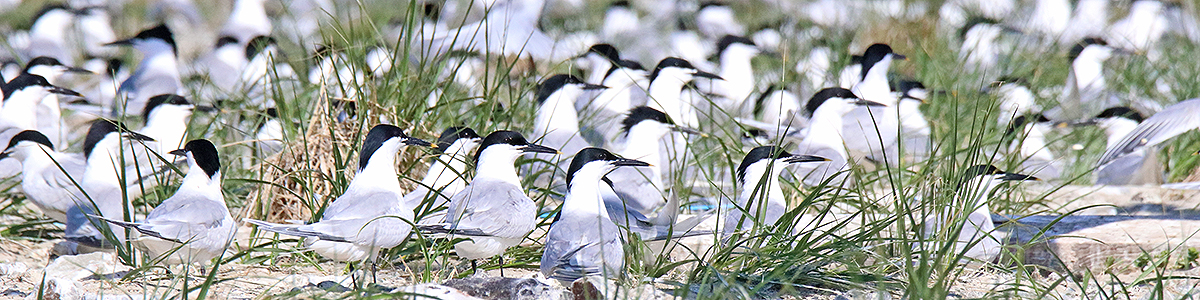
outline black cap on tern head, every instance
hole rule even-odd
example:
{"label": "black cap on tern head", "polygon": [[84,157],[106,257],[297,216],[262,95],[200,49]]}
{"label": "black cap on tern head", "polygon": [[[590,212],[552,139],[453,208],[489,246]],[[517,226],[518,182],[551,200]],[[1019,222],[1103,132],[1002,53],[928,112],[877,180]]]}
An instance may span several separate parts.
{"label": "black cap on tern head", "polygon": [[3,94],[4,100],[9,99],[14,92],[19,91],[28,87],[39,86],[47,89],[50,93],[74,96],[83,96],[75,91],[73,91],[52,85],[43,77],[35,74],[26,73],[22,73],[4,85],[3,89]]}
{"label": "black cap on tern head", "polygon": [[441,133],[437,141],[436,151],[440,153],[446,150],[455,142],[460,139],[476,139],[480,138],[475,131],[470,128],[464,127],[449,127]]}
{"label": "black cap on tern head", "polygon": [[1005,132],[1004,137],[1011,137],[1020,131],[1017,131],[1024,127],[1028,124],[1033,123],[1049,122],[1052,121],[1042,114],[1038,113],[1040,114],[1030,115],[1031,116],[1021,115],[1013,118]]}
{"label": "black cap on tern head", "polygon": [[980,176],[995,175],[1003,175],[998,179],[1008,181],[1035,180],[1040,180],[1037,178],[1032,176],[1013,173],[1007,173],[992,165],[976,165],[966,169],[962,178],[964,184],[965,183],[972,179]]}
{"label": "black cap on tern head", "polygon": [[565,86],[570,84],[577,85],[581,85],[581,88],[586,90],[593,89],[602,89],[607,87],[600,85],[589,84],[584,82],[574,75],[564,74],[556,74],[544,80],[539,86],[537,94],[537,103],[542,104],[553,94]]}
{"label": "black cap on tern head", "polygon": [[134,40],[149,40],[156,39],[164,41],[171,46],[176,55],[178,51],[178,49],[171,30],[164,24],[160,24],[154,27],[139,32],[136,36],[128,39],[111,42],[107,45],[132,45]]}
{"label": "black cap on tern head", "polygon": [[1104,39],[1097,37],[1088,37],[1083,39],[1071,48],[1068,54],[1069,62],[1072,62],[1078,58],[1078,57],[1087,46],[1093,45],[1108,46],[1108,43]]}
{"label": "black cap on tern head", "polygon": [[370,159],[381,146],[387,141],[394,138],[400,138],[403,144],[411,145],[426,146],[431,144],[422,140],[410,137],[404,133],[402,129],[396,126],[385,124],[381,124],[375,126],[368,132],[363,144],[359,159],[359,171],[361,171],[367,166]]}
{"label": "black cap on tern head", "polygon": [[645,68],[639,63],[635,61],[631,60],[621,60],[611,66],[607,71],[604,77],[607,78],[613,73],[620,68],[624,68],[628,69],[645,71]]}
{"label": "black cap on tern head", "polygon": [[111,133],[118,132],[127,132],[133,140],[154,141],[150,137],[131,131],[122,123],[118,121],[105,119],[97,119],[92,122],[89,128],[84,144],[84,149],[85,158],[89,157],[99,142],[101,141]]}
{"label": "black cap on tern head", "polygon": [[245,50],[245,54],[247,59],[251,59],[260,53],[269,46],[276,45],[276,41],[273,37],[267,36],[256,36],[247,43]]}
{"label": "black cap on tern head", "polygon": [[860,80],[864,80],[869,72],[873,67],[891,54],[896,59],[903,60],[907,58],[904,56],[894,52],[892,48],[886,44],[878,43],[870,46],[864,53],[861,60],[861,69]]}
{"label": "black cap on tern head", "polygon": [[746,170],[755,163],[765,159],[785,159],[784,163],[814,162],[821,161],[828,161],[828,159],[816,156],[808,155],[796,155],[789,153],[782,148],[777,146],[759,146],[747,153],[738,167],[737,172],[739,182],[745,182]]}
{"label": "black cap on tern head", "polygon": [[958,30],[958,36],[960,40],[965,39],[966,34],[973,28],[978,25],[998,25],[1002,23],[990,18],[980,17],[976,16],[969,19],[965,24],[965,25]]}
{"label": "black cap on tern head", "polygon": [[630,7],[630,2],[626,0],[621,0],[613,2],[609,5],[610,8],[615,7],[626,7],[626,8]]}
{"label": "black cap on tern head", "polygon": [[5,150],[12,148],[22,141],[28,141],[44,145],[45,146],[54,151],[54,147],[50,140],[43,134],[35,130],[24,130],[19,133],[11,138]]}
{"label": "black cap on tern head", "polygon": [[58,60],[54,58],[45,56],[41,56],[34,58],[28,62],[22,72],[25,73],[30,73],[31,68],[38,66],[54,66],[61,67],[66,69],[66,71],[80,73],[92,73],[88,70],[84,69],[75,67],[67,66],[63,64]]}
{"label": "black cap on tern head", "polygon": [[223,47],[224,46],[233,44],[237,44],[239,43],[237,39],[231,36],[221,36],[217,41],[215,45],[214,44],[214,49]]}
{"label": "black cap on tern head", "polygon": [[558,150],[540,145],[529,143],[522,134],[512,131],[500,130],[491,133],[485,137],[478,148],[474,158],[476,165],[481,154],[491,146],[503,144],[508,145],[515,146],[527,153],[540,153],[557,154]]}
{"label": "black cap on tern head", "polygon": [[68,13],[72,13],[72,10],[68,8],[64,5],[60,3],[53,3],[45,5],[41,8],[37,14],[35,14],[33,20],[37,20],[41,18],[48,13],[57,10],[61,10]]}
{"label": "black cap on tern head", "polygon": [[552,95],[564,86],[568,84],[583,84],[583,81],[574,75],[564,74],[557,74],[549,77],[542,81],[539,85],[536,99],[539,104],[543,103]]}
{"label": "black cap on tern head", "polygon": [[748,152],[739,165],[737,171],[738,178],[739,182],[744,182],[747,168],[751,165],[763,159],[774,159],[785,158],[793,155],[779,147],[775,146],[759,146]]}
{"label": "black cap on tern head", "polygon": [[656,66],[649,77],[652,82],[658,75],[662,69],[673,67],[678,68],[682,68],[692,70],[696,70],[696,68],[689,62],[683,59],[675,57],[667,57],[660,61]]}
{"label": "black cap on tern head", "polygon": [[911,90],[916,89],[927,89],[921,82],[913,80],[902,80],[897,83],[896,91],[903,93],[906,93]]}
{"label": "black cap on tern head", "polygon": [[884,59],[889,55],[893,55],[894,58],[904,60],[905,56],[895,53],[891,47],[886,44],[877,43],[870,46],[864,53],[862,61],[861,79],[865,79],[866,76],[871,68]]}
{"label": "black cap on tern head", "polygon": [[719,57],[730,45],[737,44],[741,44],[756,47],[758,46],[751,40],[745,37],[729,35],[725,35],[720,39],[718,43],[718,47],[717,56]]}
{"label": "black cap on tern head", "polygon": [[142,112],[143,121],[148,123],[151,112],[155,109],[164,104],[177,105],[187,105],[191,104],[187,99],[182,96],[171,94],[163,94],[154,96],[148,99],[146,104]]}
{"label": "black cap on tern head", "polygon": [[1113,107],[1106,109],[1094,117],[1097,118],[1107,118],[1120,117],[1132,120],[1141,123],[1144,119],[1143,115],[1131,108],[1122,106],[1123,107]]}
{"label": "black cap on tern head", "polygon": [[182,149],[174,150],[168,153],[175,155],[184,156],[190,153],[198,166],[204,171],[207,176],[211,178],[219,172],[220,162],[216,147],[210,141],[203,139],[196,139],[186,143]]}
{"label": "black cap on tern head", "polygon": [[650,166],[650,164],[636,160],[622,158],[604,149],[592,147],[588,147],[581,150],[574,156],[568,169],[566,178],[568,185],[573,184],[574,174],[588,163],[595,161],[607,161],[618,167],[623,166]]}
{"label": "black cap on tern head", "polygon": [[833,98],[854,99],[858,98],[853,92],[844,88],[835,87],[831,88],[826,88],[819,91],[813,95],[807,103],[805,109],[810,115],[822,105],[827,100]]}
{"label": "black cap on tern head", "polygon": [[591,53],[595,53],[600,55],[604,57],[613,62],[617,62],[621,60],[618,50],[614,46],[605,43],[601,43],[589,47],[587,51],[584,55]]}
{"label": "black cap on tern head", "polygon": [[648,106],[641,106],[631,109],[622,122],[622,132],[628,133],[632,127],[646,120],[653,120],[665,124],[674,125],[674,122],[664,113]]}

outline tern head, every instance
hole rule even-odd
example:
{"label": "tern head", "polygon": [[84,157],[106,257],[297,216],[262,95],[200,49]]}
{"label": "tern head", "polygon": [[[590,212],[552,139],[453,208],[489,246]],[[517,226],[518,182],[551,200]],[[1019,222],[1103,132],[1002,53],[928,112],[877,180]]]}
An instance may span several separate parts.
{"label": "tern head", "polygon": [[1097,37],[1089,37],[1083,39],[1071,48],[1067,56],[1072,63],[1084,60],[1095,63],[1101,63],[1116,54],[1132,54],[1133,51],[1115,48],[1108,44],[1104,39]]}
{"label": "tern head", "polygon": [[754,41],[744,37],[731,35],[725,35],[719,40],[718,45],[717,57],[723,57],[727,54],[734,55],[739,55],[750,58],[759,54],[763,51],[756,45]]}
{"label": "tern head", "polygon": [[29,93],[30,99],[40,100],[50,93],[71,96],[82,97],[82,95],[74,91],[56,86],[49,83],[46,78],[38,75],[27,73],[22,73],[4,85],[3,92],[4,100],[7,101],[15,94],[20,93]]}
{"label": "tern head", "polygon": [[578,56],[577,58],[581,58],[596,57],[605,59],[611,62],[619,62],[621,59],[618,50],[614,46],[604,43],[591,45],[586,52]]}
{"label": "tern head", "polygon": [[177,55],[177,46],[171,30],[164,23],[157,26],[141,31],[134,37],[109,43],[109,45],[123,45],[132,46],[140,51],[144,53],[155,53],[153,52],[168,50]]}
{"label": "tern head", "polygon": [[[359,171],[365,169],[378,150],[382,148],[387,149],[389,148],[396,152],[403,145],[430,146],[431,144],[423,140],[411,137],[405,134],[402,129],[396,126],[385,124],[381,124],[375,126],[368,132],[359,155]],[[377,153],[380,155],[394,155],[397,153]]]}
{"label": "tern head", "polygon": [[459,154],[473,152],[480,143],[482,139],[475,131],[470,128],[464,127],[449,127],[441,133],[436,144],[436,151],[444,153]]}
{"label": "tern head", "polygon": [[1121,106],[1117,107],[1109,107],[1092,118],[1078,121],[1060,122],[1058,127],[1098,126],[1104,129],[1108,129],[1119,123],[1131,124],[1128,126],[1134,126],[1145,120],[1144,116],[1134,109],[1126,106]]}
{"label": "tern head", "polygon": [[604,77],[606,80],[618,70],[623,70],[626,72],[620,76],[625,76],[636,77],[632,78],[634,82],[638,78],[644,79],[648,75],[645,68],[638,62],[631,60],[621,60],[608,69]]}
{"label": "tern head", "polygon": [[970,184],[982,188],[985,195],[1001,183],[1011,181],[1038,181],[1038,178],[1028,175],[1013,173],[1007,173],[992,165],[976,165],[965,169],[960,185]]}
{"label": "tern head", "polygon": [[865,77],[873,67],[878,66],[885,68],[890,67],[891,60],[906,60],[905,56],[894,52],[890,45],[877,43],[870,46],[868,48],[864,53],[861,64],[861,79],[865,79]]}
{"label": "tern head", "polygon": [[821,156],[791,154],[777,146],[759,146],[748,152],[738,167],[738,181],[744,183],[748,174],[752,176],[756,175],[761,176],[770,166],[772,176],[777,176],[782,169],[788,165],[809,162],[822,162],[830,160]]}
{"label": "tern head", "polygon": [[214,46],[214,49],[219,49],[225,47],[240,47],[239,43],[237,39],[231,36],[220,36]]}
{"label": "tern head", "polygon": [[54,147],[50,140],[43,134],[35,130],[25,130],[12,137],[4,150],[0,152],[0,159],[11,157],[22,160],[28,153],[23,149],[35,149],[32,147],[45,147],[47,152],[54,151]]}
{"label": "tern head", "polygon": [[575,76],[566,74],[556,74],[542,81],[538,88],[537,97],[538,104],[543,104],[551,97],[557,95],[564,97],[573,103],[584,90],[606,89],[606,86],[586,83]]}
{"label": "tern head", "polygon": [[[122,137],[138,141],[155,141],[152,138],[136,132],[131,131],[122,123],[118,121],[105,119],[97,119],[91,123],[84,144],[84,154],[89,160],[91,155],[98,146],[102,146],[101,143],[105,143],[104,147],[116,146],[117,139]],[[108,145],[108,141],[114,142]]]}
{"label": "tern head", "polygon": [[902,94],[900,100],[916,100],[925,103],[928,96],[928,92],[924,85],[921,82],[912,80],[903,80],[898,83],[896,90]]}
{"label": "tern head", "polygon": [[523,135],[517,132],[500,130],[491,133],[484,138],[475,156],[475,161],[477,166],[481,157],[493,155],[507,157],[513,160],[525,153],[536,153],[557,154],[560,152],[555,149],[544,146],[531,143],[527,141]]}
{"label": "tern head", "polygon": [[74,22],[75,13],[65,6],[60,4],[51,4],[43,7],[35,16],[33,25],[31,29],[31,34],[37,34],[50,33],[51,30],[56,30],[59,34]]}
{"label": "tern head", "polygon": [[192,112],[196,107],[182,96],[171,94],[163,94],[149,98],[143,110],[142,115],[144,122],[147,124],[151,123],[152,118],[157,119],[169,116],[175,116],[182,121],[186,121],[190,117]]}
{"label": "tern head", "polygon": [[203,139],[196,139],[186,143],[183,148],[168,152],[173,155],[182,156],[186,156],[189,163],[193,168],[197,167],[203,171],[210,179],[213,178],[219,173],[220,163],[216,147],[210,141]]}
{"label": "tern head", "polygon": [[1023,128],[1030,124],[1041,123],[1048,123],[1052,121],[1042,114],[1029,115],[1020,115],[1012,119],[1005,132],[1004,137],[1011,138],[1017,137],[1016,134],[1023,132]]}
{"label": "tern head", "polygon": [[276,40],[272,37],[268,36],[256,36],[248,42],[245,48],[245,55],[248,60],[253,58],[261,53],[270,52],[277,44]]}
{"label": "tern head", "polygon": [[958,34],[959,38],[966,44],[975,44],[983,42],[989,42],[1004,33],[1021,33],[1017,29],[1004,25],[1000,22],[991,18],[975,17],[967,21],[964,26],[959,29]]}
{"label": "tern head", "polygon": [[828,111],[842,115],[848,113],[856,106],[887,106],[880,103],[861,99],[848,89],[847,88],[826,88],[821,90],[814,94],[807,103],[805,109],[810,114],[815,114],[819,111]]}
{"label": "tern head", "polygon": [[715,74],[697,70],[689,61],[675,57],[669,57],[662,60],[657,64],[650,77],[651,82],[657,79],[661,76],[672,76],[681,80],[681,82],[688,82],[697,77],[721,80],[724,79]]}
{"label": "tern head", "polygon": [[622,158],[606,150],[599,148],[590,147],[581,150],[575,155],[568,169],[566,178],[569,185],[573,185],[575,179],[598,181],[605,175],[619,167],[626,166],[652,166],[648,163],[631,159]]}
{"label": "tern head", "polygon": [[[632,109],[630,111],[622,122],[622,130],[627,136],[631,131],[640,130],[651,130],[659,136],[664,136],[670,131],[674,131],[692,134],[700,134],[699,130],[677,125],[664,113],[648,106],[640,106]],[[647,143],[653,141],[643,141]]]}
{"label": "tern head", "polygon": [[91,74],[92,72],[86,69],[64,65],[58,60],[52,57],[40,56],[29,61],[22,72],[34,74],[50,79],[57,78],[67,72]]}

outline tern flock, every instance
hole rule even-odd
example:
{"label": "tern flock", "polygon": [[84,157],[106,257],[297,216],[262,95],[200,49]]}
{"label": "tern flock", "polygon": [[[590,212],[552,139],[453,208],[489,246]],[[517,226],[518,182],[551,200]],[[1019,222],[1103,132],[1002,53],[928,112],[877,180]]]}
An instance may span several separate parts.
{"label": "tern flock", "polygon": [[[784,213],[802,208],[782,190],[792,180],[808,193],[861,187],[856,172],[920,166],[958,149],[945,149],[922,108],[931,101],[959,101],[958,92],[917,81],[913,70],[953,70],[985,79],[975,99],[994,110],[985,121],[1008,130],[995,156],[1020,161],[1008,173],[986,163],[959,170],[963,177],[950,180],[978,204],[958,218],[950,210],[930,217],[928,233],[944,222],[968,222],[956,239],[968,257],[988,262],[1000,253],[988,204],[991,191],[1006,181],[1062,181],[1070,164],[1090,164],[1096,185],[1166,185],[1160,146],[1200,126],[1200,101],[1124,95],[1110,88],[1105,62],[1116,56],[1137,56],[1169,66],[1172,52],[1161,41],[1200,42],[1200,25],[1193,5],[1157,0],[1123,2],[1103,0],[949,0],[937,7],[921,1],[746,1],[716,2],[635,0],[592,3],[575,0],[415,1],[387,5],[409,20],[389,23],[373,37],[381,42],[357,58],[323,44],[322,30],[358,15],[337,12],[352,6],[348,1],[312,0],[283,1],[283,12],[268,10],[268,0],[235,0],[223,24],[212,30],[192,0],[151,1],[145,19],[123,19],[125,0],[74,0],[42,8],[26,31],[9,30],[0,121],[0,175],[20,182],[18,190],[43,214],[63,226],[70,254],[108,250],[128,240],[166,265],[208,262],[228,250],[242,221],[264,231],[304,238],[304,247],[334,261],[377,263],[383,251],[419,239],[454,241],[454,255],[471,262],[500,256],[516,245],[543,245],[540,268],[544,276],[569,282],[585,276],[622,277],[629,265],[626,245],[636,240],[658,244],[685,237],[710,237],[729,247],[741,232],[774,226]],[[313,222],[270,222],[234,214],[227,205],[221,176],[237,166],[220,154],[239,141],[252,142],[254,151],[235,153],[267,159],[292,144],[277,106],[311,106],[336,105],[337,121],[384,120],[367,131],[357,152],[357,172],[340,195],[333,195]],[[481,105],[497,95],[484,93],[489,71],[511,62],[529,62],[529,70],[499,74],[505,85],[527,89],[499,113],[507,114],[529,102],[536,110],[531,124],[467,124],[500,129],[486,134],[454,123],[429,142],[409,134],[431,127],[362,107],[374,98],[362,89],[407,68],[444,67],[429,95],[398,100],[412,107],[447,105],[447,93],[461,91]],[[932,36],[958,43],[944,50],[892,45],[859,34],[848,46],[836,41],[877,24],[913,24],[926,19],[936,25]],[[1069,75],[1057,94],[1030,86],[1028,75],[1009,74],[1023,53],[1068,54]],[[1105,131],[1106,149],[1097,162],[1054,151],[1055,138],[1082,126],[1098,126]],[[136,209],[132,201],[177,166],[188,169],[175,194],[151,209]],[[434,153],[426,174],[399,174],[398,155],[406,147]],[[592,7],[603,8],[603,19],[589,28],[546,30],[544,18],[576,19]],[[698,156],[711,150],[697,145],[720,138],[733,165],[722,173]],[[893,67],[925,62],[930,50],[954,53],[955,64],[897,72]],[[734,183],[715,200],[698,198],[688,187],[698,181]],[[238,127],[236,136],[209,137],[196,119]],[[278,103],[275,94],[306,88],[322,89],[321,96]],[[213,46],[181,52],[181,37],[215,36]],[[746,7],[769,8],[782,16],[766,25],[745,21],[761,14]],[[313,53],[302,61],[289,56],[284,41]],[[1180,83],[1161,76],[1154,84],[1164,96]],[[121,40],[115,24],[147,24]],[[543,239],[531,240],[543,218],[552,220]],[[250,117],[227,113],[233,102],[252,111]],[[122,46],[134,49],[141,60],[123,61]],[[698,229],[713,218],[714,228]]]}

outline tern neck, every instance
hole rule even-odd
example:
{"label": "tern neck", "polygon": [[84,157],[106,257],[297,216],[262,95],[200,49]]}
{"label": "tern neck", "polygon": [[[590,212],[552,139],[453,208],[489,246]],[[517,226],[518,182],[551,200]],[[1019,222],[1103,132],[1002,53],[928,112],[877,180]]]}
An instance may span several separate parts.
{"label": "tern neck", "polygon": [[485,149],[480,155],[477,165],[475,178],[485,178],[497,180],[517,186],[521,186],[520,179],[517,174],[514,165],[517,158],[522,153],[518,150],[512,149]]}
{"label": "tern neck", "polygon": [[544,134],[554,131],[559,131],[571,133],[579,132],[579,125],[578,114],[573,104],[580,94],[570,87],[565,87],[548,97],[544,103],[540,106],[537,113],[536,122],[539,132]]}
{"label": "tern neck", "polygon": [[362,168],[351,182],[349,189],[355,189],[371,187],[384,187],[394,190],[400,190],[400,185],[397,178],[396,167],[396,156],[402,144],[397,141],[388,141],[378,148],[371,156],[366,167]]}

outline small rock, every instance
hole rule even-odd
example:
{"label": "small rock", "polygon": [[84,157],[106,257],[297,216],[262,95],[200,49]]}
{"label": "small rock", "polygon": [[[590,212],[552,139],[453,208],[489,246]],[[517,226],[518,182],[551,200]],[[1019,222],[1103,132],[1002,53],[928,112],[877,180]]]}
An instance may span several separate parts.
{"label": "small rock", "polygon": [[[59,278],[49,278],[44,281],[41,299],[48,300],[80,300],[84,298],[82,291],[82,284],[74,280]],[[35,292],[28,295],[25,299],[32,300],[38,299],[38,293]]]}
{"label": "small rock", "polygon": [[320,289],[332,292],[347,292],[351,290],[351,289],[341,285],[336,282],[330,281],[324,281],[317,284],[316,283],[316,287]]}
{"label": "small rock", "polygon": [[22,262],[14,262],[12,263],[6,263],[0,264],[0,275],[17,275],[25,273],[29,269],[28,265]]}
{"label": "small rock", "polygon": [[663,291],[658,289],[651,284],[644,284],[634,287],[621,287],[615,282],[606,278],[598,276],[589,276],[578,279],[572,283],[572,291],[576,300],[597,299],[673,299],[673,296]]}
{"label": "small rock", "polygon": [[572,299],[571,293],[564,288],[547,284],[532,278],[477,277],[448,280],[442,284],[462,291],[471,296],[486,299]]}
{"label": "small rock", "polygon": [[0,296],[7,297],[24,297],[28,295],[27,293],[13,289],[8,289],[1,292],[0,291]]}
{"label": "small rock", "polygon": [[59,278],[68,279],[76,281],[98,274],[108,274],[129,269],[121,265],[117,265],[113,254],[104,252],[96,252],[82,255],[62,256],[58,257],[45,268],[45,274],[46,278]]}

